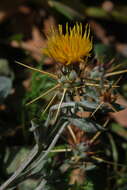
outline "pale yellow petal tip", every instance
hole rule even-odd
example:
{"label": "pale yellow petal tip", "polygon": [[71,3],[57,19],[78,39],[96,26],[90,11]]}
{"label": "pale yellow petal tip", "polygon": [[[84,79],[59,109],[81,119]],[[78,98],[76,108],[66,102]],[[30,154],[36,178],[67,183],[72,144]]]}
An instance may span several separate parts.
{"label": "pale yellow petal tip", "polygon": [[58,25],[58,30],[52,29],[51,32],[50,36],[48,36],[47,44],[47,48],[43,49],[43,54],[44,54],[52,58],[57,62],[67,65],[79,62],[85,57],[89,57],[90,55],[90,53],[93,47],[92,41],[90,37],[90,28],[88,24],[85,27],[85,32],[83,31],[83,27],[81,23],[76,23],[72,28],[68,26],[68,23],[66,23],[66,28],[65,34],[64,34],[62,25]]}

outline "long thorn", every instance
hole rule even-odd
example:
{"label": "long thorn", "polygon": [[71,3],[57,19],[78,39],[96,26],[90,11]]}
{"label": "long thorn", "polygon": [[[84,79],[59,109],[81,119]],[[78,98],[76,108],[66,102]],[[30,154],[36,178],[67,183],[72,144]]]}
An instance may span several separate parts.
{"label": "long thorn", "polygon": [[[92,144],[101,134],[100,130],[99,132],[96,133],[90,141],[90,144]],[[105,128],[107,125],[110,119],[107,119],[104,124],[103,127]]]}
{"label": "long thorn", "polygon": [[119,112],[109,103],[108,102],[109,107],[116,113]]}
{"label": "long thorn", "polygon": [[117,163],[117,164],[113,162],[105,160],[101,158],[94,156],[92,156],[92,158],[98,161],[100,161],[108,164],[122,166],[127,167],[127,165]]}
{"label": "long thorn", "polygon": [[45,113],[48,109],[56,97],[57,96],[57,92],[52,98],[48,104],[45,109],[42,113],[41,115],[44,115]]}
{"label": "long thorn", "polygon": [[[54,149],[49,152],[56,152],[60,153],[67,152],[71,152],[73,150],[69,148],[65,148],[67,149],[55,149],[57,150]],[[42,151],[45,152],[47,151]]]}
{"label": "long thorn", "polygon": [[113,84],[116,85],[117,85],[122,78],[124,76],[120,76],[118,79],[119,80],[115,80],[117,81]]}
{"label": "long thorn", "polygon": [[68,89],[64,88],[63,94],[60,102],[58,108],[54,121],[54,124],[56,122],[60,109],[62,103],[66,92],[67,90]]}
{"label": "long thorn", "polygon": [[70,133],[75,144],[77,143],[77,140],[75,135],[71,127],[68,125],[67,127]]}
{"label": "long thorn", "polygon": [[102,103],[100,103],[97,107],[92,113],[90,117],[94,116],[94,115],[104,103],[103,101]]}
{"label": "long thorn", "polygon": [[[91,86],[100,87],[100,84],[89,83],[85,83],[86,86]],[[113,85],[112,88],[116,88],[120,86],[117,85]],[[104,87],[109,87],[109,85],[104,84]]]}
{"label": "long thorn", "polygon": [[108,73],[105,75],[107,77],[117,75],[125,73],[127,73],[127,69],[125,70],[118,71],[114,72]]}
{"label": "long thorn", "polygon": [[54,90],[60,86],[60,84],[57,84],[57,85],[47,91],[41,95],[31,101],[26,104],[27,107],[29,105],[41,98],[46,95],[50,92]]}
{"label": "long thorn", "polygon": [[119,67],[123,66],[123,63],[121,63],[113,67],[108,69],[107,71],[110,72],[114,72],[112,71],[116,72],[114,70],[118,69]]}
{"label": "long thorn", "polygon": [[59,78],[55,75],[51,73],[41,70],[35,68],[22,63],[17,61],[15,61],[16,63],[27,68],[31,69],[31,70],[39,72],[43,74],[48,75],[54,79],[58,79]]}

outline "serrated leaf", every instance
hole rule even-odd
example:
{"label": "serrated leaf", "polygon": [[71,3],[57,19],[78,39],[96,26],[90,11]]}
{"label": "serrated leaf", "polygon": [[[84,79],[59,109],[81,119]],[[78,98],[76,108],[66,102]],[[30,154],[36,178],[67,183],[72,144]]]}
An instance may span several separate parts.
{"label": "serrated leaf", "polygon": [[99,93],[97,91],[94,87],[85,87],[85,91],[83,96],[86,97],[88,96],[89,97],[95,100],[95,102],[98,102]]}
{"label": "serrated leaf", "polygon": [[65,163],[60,166],[60,171],[63,173],[67,171],[70,167],[70,164],[69,163]]}
{"label": "serrated leaf", "polygon": [[68,118],[68,120],[69,120],[71,124],[76,125],[74,126],[78,127],[84,131],[88,133],[94,133],[100,130],[102,131],[106,130],[98,124],[87,118]]}
{"label": "serrated leaf", "polygon": [[[126,108],[122,105],[120,105],[116,103],[112,103],[112,105],[111,103],[112,107],[110,105],[106,104],[103,104],[100,109],[101,109],[101,113],[105,113],[103,114],[110,112],[114,112],[114,110],[119,111],[123,110],[124,109]],[[114,109],[113,110],[113,108],[114,108]]]}
{"label": "serrated leaf", "polygon": [[24,159],[27,155],[27,154],[29,151],[29,150],[25,148],[20,148],[20,150],[18,146],[17,148],[14,149],[10,149],[10,148],[6,150],[6,159],[4,161],[7,166],[6,171],[9,175],[10,174],[14,172],[20,165]]}
{"label": "serrated leaf", "polygon": [[19,184],[18,187],[19,190],[29,190],[36,189],[36,187],[38,183],[38,181],[33,179],[28,179],[30,180],[25,180],[24,182]]}
{"label": "serrated leaf", "polygon": [[85,101],[79,102],[76,104],[84,108],[84,110],[88,111],[92,111],[96,109],[98,105],[96,102],[91,102],[87,101],[83,100]]}
{"label": "serrated leaf", "polygon": [[113,103],[112,106],[118,111],[124,110],[126,107],[122,105],[115,103]]}

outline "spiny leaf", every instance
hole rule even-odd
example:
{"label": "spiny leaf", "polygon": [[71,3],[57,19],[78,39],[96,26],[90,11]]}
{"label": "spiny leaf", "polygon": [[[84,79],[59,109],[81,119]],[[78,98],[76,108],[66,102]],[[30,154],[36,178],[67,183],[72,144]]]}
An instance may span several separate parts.
{"label": "spiny leaf", "polygon": [[106,130],[98,124],[87,118],[69,118],[67,119],[71,122],[70,123],[78,127],[84,131],[88,133],[94,133],[100,130],[102,131]]}
{"label": "spiny leaf", "polygon": [[84,108],[84,110],[88,111],[92,111],[96,109],[98,105],[96,102],[84,101],[86,100],[79,102],[77,102],[77,106],[78,105]]}

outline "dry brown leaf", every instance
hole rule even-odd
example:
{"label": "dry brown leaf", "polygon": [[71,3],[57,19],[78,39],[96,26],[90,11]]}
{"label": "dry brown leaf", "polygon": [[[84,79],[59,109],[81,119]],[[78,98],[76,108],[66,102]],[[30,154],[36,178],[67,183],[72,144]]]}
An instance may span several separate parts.
{"label": "dry brown leaf", "polygon": [[[47,41],[45,37],[42,34],[39,29],[35,26],[32,29],[32,38],[26,41],[24,41],[20,42],[20,43],[16,41],[12,41],[11,44],[13,47],[22,48],[30,53],[30,54],[35,60],[40,61],[42,57],[42,49],[46,47],[46,41]],[[43,24],[44,24],[44,28],[43,31],[45,34],[46,35],[50,29],[50,28],[52,28],[50,27],[55,25],[55,22],[53,17],[49,17],[49,18],[45,20]],[[48,58],[45,59],[45,64],[51,64],[52,62],[52,60]]]}
{"label": "dry brown leaf", "polygon": [[[110,113],[111,118],[112,118],[118,123],[123,126],[127,127],[127,108],[126,108],[125,109],[116,113]],[[123,97],[119,95],[117,102],[118,103],[121,105],[126,106],[124,107],[127,107],[127,102]]]}
{"label": "dry brown leaf", "polygon": [[112,2],[108,0],[106,2],[105,0],[102,4],[102,7],[105,11],[110,12],[113,10],[114,6],[113,2]]}
{"label": "dry brown leaf", "polygon": [[78,183],[79,184],[83,184],[84,182],[85,177],[85,173],[83,169],[79,168],[72,170],[70,177],[70,182],[68,183],[73,184]]}
{"label": "dry brown leaf", "polygon": [[111,43],[110,42],[114,40],[113,36],[107,36],[107,33],[105,29],[98,23],[93,20],[91,20],[90,23],[90,25],[95,34],[98,38],[99,39],[105,44],[107,45]]}
{"label": "dry brown leaf", "polygon": [[39,29],[37,27],[33,27],[32,32],[32,39],[26,41],[20,42],[20,43],[16,41],[12,41],[11,44],[13,47],[22,48],[30,52],[31,55],[38,61],[40,61],[42,55],[41,50],[42,47],[45,47],[45,41],[41,36]]}
{"label": "dry brown leaf", "polygon": [[19,9],[20,5],[24,2],[29,0],[15,0],[11,1],[11,2],[10,4],[8,0],[1,0],[0,3],[0,23],[11,17],[13,15],[19,11]]}
{"label": "dry brown leaf", "polygon": [[117,43],[116,44],[116,50],[122,54],[122,55],[127,57],[127,44]]}

